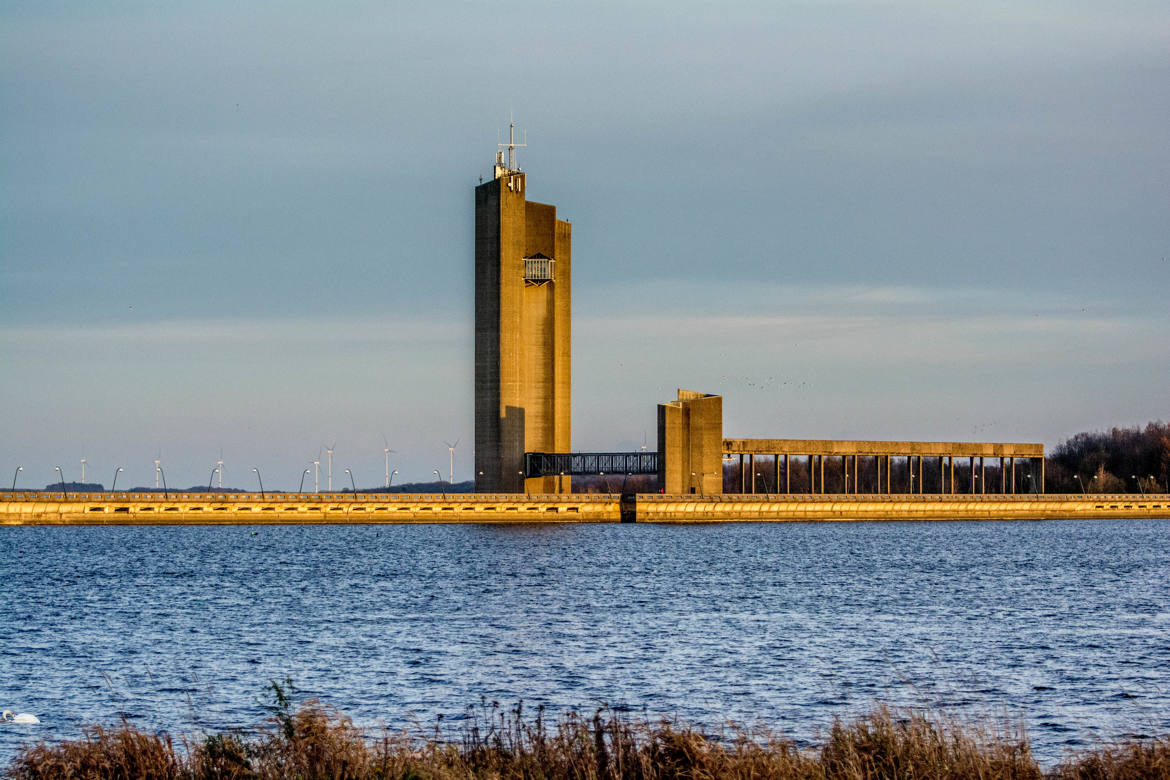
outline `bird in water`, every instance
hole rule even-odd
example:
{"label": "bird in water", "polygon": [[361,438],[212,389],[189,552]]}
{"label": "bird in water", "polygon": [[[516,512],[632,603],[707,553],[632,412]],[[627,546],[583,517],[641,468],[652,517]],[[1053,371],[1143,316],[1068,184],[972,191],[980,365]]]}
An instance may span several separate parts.
{"label": "bird in water", "polygon": [[34,715],[26,713],[15,714],[8,710],[4,710],[0,718],[5,722],[11,722],[19,724],[39,724],[40,720]]}

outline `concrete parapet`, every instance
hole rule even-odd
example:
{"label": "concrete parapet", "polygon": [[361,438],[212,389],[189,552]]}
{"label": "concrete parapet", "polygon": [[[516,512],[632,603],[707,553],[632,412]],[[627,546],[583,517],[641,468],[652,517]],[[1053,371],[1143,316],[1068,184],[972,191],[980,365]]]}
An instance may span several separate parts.
{"label": "concrete parapet", "polygon": [[706,498],[689,495],[638,495],[637,522],[647,523],[862,521],[926,521],[1145,518],[1170,519],[1170,495],[1033,495],[949,496],[908,494],[880,496],[833,495],[800,496],[726,495]]}
{"label": "concrete parapet", "polygon": [[84,494],[36,493],[11,493],[0,498],[0,525],[150,525],[443,523],[620,522],[621,514],[618,495],[559,495],[519,497],[515,495],[463,494],[446,496],[430,494],[302,494],[213,494],[183,493],[167,495],[114,493]]}
{"label": "concrete parapet", "polygon": [[[117,493],[75,494],[18,492],[0,495],[0,525],[193,525],[238,524],[542,523],[616,523],[622,520],[621,497],[615,494],[519,496],[511,494],[414,495],[290,494],[135,494]],[[638,523],[1013,520],[1139,518],[1170,519],[1170,495],[1027,495],[949,496],[908,494],[883,496],[826,495],[808,496],[762,495],[730,495],[712,496],[640,494],[630,503]]]}

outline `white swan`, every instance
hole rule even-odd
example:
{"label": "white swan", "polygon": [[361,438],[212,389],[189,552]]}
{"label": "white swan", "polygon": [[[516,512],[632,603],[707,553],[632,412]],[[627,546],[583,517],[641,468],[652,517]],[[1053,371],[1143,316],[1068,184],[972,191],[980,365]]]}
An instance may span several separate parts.
{"label": "white swan", "polygon": [[0,718],[5,722],[11,722],[19,724],[39,724],[40,720],[34,715],[27,713],[15,714],[8,710],[4,710]]}

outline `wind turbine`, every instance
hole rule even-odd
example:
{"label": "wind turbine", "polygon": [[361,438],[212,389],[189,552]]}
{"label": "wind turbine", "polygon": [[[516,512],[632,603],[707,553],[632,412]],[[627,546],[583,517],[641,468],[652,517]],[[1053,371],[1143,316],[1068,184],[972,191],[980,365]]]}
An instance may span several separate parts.
{"label": "wind turbine", "polygon": [[456,448],[462,439],[458,438],[454,444],[444,441],[444,444],[449,448],[449,476],[448,483],[453,485],[453,465],[454,453]]}
{"label": "wind turbine", "polygon": [[382,437],[384,441],[385,467],[385,486],[388,490],[390,484],[389,454],[394,451],[388,447],[388,442],[383,432]]}
{"label": "wind turbine", "polygon": [[318,456],[316,458],[313,462],[314,466],[314,493],[319,493],[319,471],[321,448],[319,448]]}
{"label": "wind turbine", "polygon": [[223,469],[222,450],[221,446],[219,454],[219,460],[217,461],[218,477],[218,488],[222,490],[223,484]]}
{"label": "wind turbine", "polygon": [[327,472],[328,476],[328,492],[332,492],[332,459],[335,443],[326,449],[328,457],[328,468]]}

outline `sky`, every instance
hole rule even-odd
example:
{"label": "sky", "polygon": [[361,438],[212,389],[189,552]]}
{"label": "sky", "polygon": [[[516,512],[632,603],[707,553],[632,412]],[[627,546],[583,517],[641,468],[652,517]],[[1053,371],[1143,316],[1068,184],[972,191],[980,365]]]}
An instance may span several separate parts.
{"label": "sky", "polygon": [[471,479],[473,439],[473,186],[490,174],[497,141],[513,116],[528,145],[516,152],[532,198],[573,222],[573,449],[584,451],[655,447],[656,406],[684,388],[724,395],[724,436],[1058,442],[1077,432],[1170,419],[1170,13],[1166,2],[689,2],[113,2],[7,1],[0,5],[0,470],[0,481],[22,465],[18,488],[78,479],[84,457],[89,481],[152,486],[158,457],[170,486],[202,485],[222,456],[225,485],[248,488],[296,490],[304,469],[334,446],[334,487],[382,485],[388,446],[396,483],[446,477],[455,440],[455,480]]}

